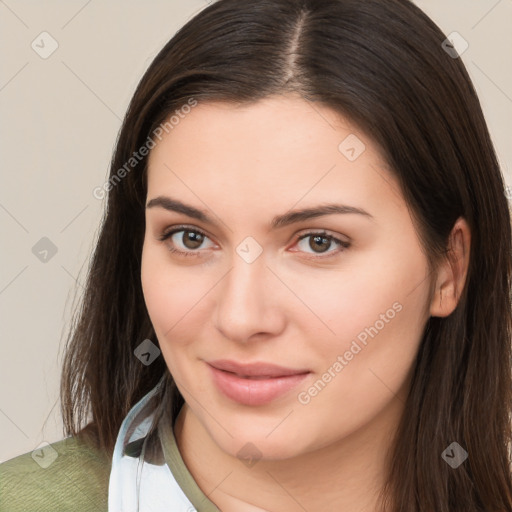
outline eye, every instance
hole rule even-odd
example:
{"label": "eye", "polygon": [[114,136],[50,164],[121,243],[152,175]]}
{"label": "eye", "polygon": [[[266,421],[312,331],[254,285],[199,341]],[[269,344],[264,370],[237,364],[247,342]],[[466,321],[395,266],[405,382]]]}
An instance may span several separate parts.
{"label": "eye", "polygon": [[160,241],[165,241],[170,240],[173,244],[167,248],[173,253],[185,256],[200,256],[200,252],[196,249],[199,249],[206,239],[209,239],[206,234],[199,230],[190,228],[185,226],[180,226],[162,234],[159,238]]}
{"label": "eye", "polygon": [[[321,232],[311,232],[301,235],[296,245],[300,247],[304,252],[308,253],[307,248],[312,249],[312,253],[308,254],[321,254],[318,256],[314,256],[313,259],[318,258],[327,258],[336,255],[350,247],[350,243],[339,239],[323,231]],[[339,250],[329,251],[329,249],[333,244],[337,246]],[[320,256],[325,253],[328,255],[326,256]],[[305,242],[309,239],[308,243]]]}
{"label": "eye", "polygon": [[[168,241],[172,244],[168,246],[168,250],[180,256],[201,256],[202,249],[206,249],[209,247],[202,247],[205,241],[210,239],[205,233],[198,229],[185,226],[178,226],[164,233],[158,238],[161,242]],[[299,246],[301,252],[305,252],[308,254],[315,254],[318,256],[308,257],[309,259],[328,258],[336,255],[350,247],[350,242],[341,240],[323,231],[321,232],[311,232],[300,235],[295,245]],[[333,245],[337,246],[339,250],[329,250]],[[313,252],[308,252],[308,247]],[[304,242],[309,239],[309,243]],[[323,256],[324,252],[327,255]],[[294,250],[291,252],[298,252]]]}

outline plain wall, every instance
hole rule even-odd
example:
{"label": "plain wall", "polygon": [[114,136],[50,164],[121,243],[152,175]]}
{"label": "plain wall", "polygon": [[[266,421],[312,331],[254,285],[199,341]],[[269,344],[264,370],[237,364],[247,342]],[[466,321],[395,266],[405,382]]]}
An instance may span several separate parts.
{"label": "plain wall", "polygon": [[[0,191],[0,222],[3,240],[0,271],[0,304],[2,333],[0,367],[0,461],[32,450],[42,442],[53,442],[63,438],[58,399],[63,336],[70,323],[73,296],[81,292],[88,260],[105,203],[93,197],[93,189],[104,183],[117,134],[130,98],[141,76],[156,54],[181,26],[207,5],[205,0],[177,0],[34,1],[10,0],[0,3],[0,37],[2,56],[0,72],[0,151],[2,168]],[[512,185],[512,34],[510,27],[512,4],[511,0],[417,0],[417,4],[448,34],[457,30],[470,45],[462,57],[475,84],[508,185]],[[48,58],[41,58],[52,50],[53,39],[59,46]]]}

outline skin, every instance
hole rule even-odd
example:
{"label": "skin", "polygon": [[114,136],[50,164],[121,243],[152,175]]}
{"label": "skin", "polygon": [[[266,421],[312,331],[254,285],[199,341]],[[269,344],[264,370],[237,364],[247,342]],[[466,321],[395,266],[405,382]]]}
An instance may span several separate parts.
{"label": "skin", "polygon": [[[443,261],[435,274],[429,274],[427,261],[402,194],[378,147],[364,132],[332,110],[290,95],[271,97],[247,107],[221,103],[199,104],[155,146],[149,157],[147,202],[159,196],[170,196],[205,211],[217,222],[216,226],[158,206],[147,208],[141,275],[146,304],[166,363],[186,401],[175,424],[176,440],[185,463],[203,492],[224,512],[268,511],[277,512],[332,510],[372,511],[384,480],[387,451],[403,411],[411,376],[411,370],[428,317],[450,315],[455,308],[467,274],[470,234],[464,218],[456,222],[450,242],[455,259]],[[265,406],[243,406],[227,398],[214,386],[205,361],[223,358],[239,361],[266,361],[288,367],[309,369],[311,373],[301,385]],[[397,303],[402,307],[362,348],[308,403],[300,403],[298,394],[308,390],[350,347],[353,340]],[[271,218],[289,211],[327,203],[339,203],[365,209],[373,218],[357,214],[329,214],[271,230]],[[183,231],[164,241],[158,240],[162,233],[182,224],[207,234],[202,243],[187,243]],[[237,254],[236,248],[249,235],[262,247],[262,253],[250,264]],[[351,133],[365,144],[365,150],[352,162],[337,147]],[[350,243],[348,249],[328,240],[316,246],[312,237],[298,241],[299,234],[323,232]],[[258,449],[257,462],[250,467],[236,455],[249,442]],[[181,256],[168,250],[174,248],[197,255]]]}

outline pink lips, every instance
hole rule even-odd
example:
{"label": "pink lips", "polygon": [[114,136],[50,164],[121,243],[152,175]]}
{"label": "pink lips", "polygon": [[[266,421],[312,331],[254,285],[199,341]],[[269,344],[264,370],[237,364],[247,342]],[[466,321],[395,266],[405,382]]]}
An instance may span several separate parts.
{"label": "pink lips", "polygon": [[227,360],[208,361],[213,380],[219,390],[227,397],[239,403],[246,405],[262,405],[270,402],[279,396],[287,392],[303,381],[310,371],[306,369],[295,369],[282,367],[268,363],[262,363],[242,364]]}

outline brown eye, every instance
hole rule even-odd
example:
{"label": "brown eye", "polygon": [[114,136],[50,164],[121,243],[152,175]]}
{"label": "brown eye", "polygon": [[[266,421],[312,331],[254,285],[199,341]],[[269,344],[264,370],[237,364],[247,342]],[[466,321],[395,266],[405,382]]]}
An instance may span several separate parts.
{"label": "brown eye", "polygon": [[[308,254],[316,254],[320,255],[324,253],[327,255],[318,257],[326,257],[335,256],[344,250],[350,247],[350,243],[337,238],[324,232],[316,233],[307,233],[299,237],[299,240],[297,244],[300,250]],[[336,250],[329,250],[333,245],[339,248]],[[308,243],[306,243],[306,239],[310,239]]]}
{"label": "brown eye", "polygon": [[315,251],[317,250],[315,249],[320,249],[319,253],[320,252],[324,252],[328,249],[331,244],[331,240],[329,238],[322,236],[316,236],[312,237],[309,237],[310,239],[309,247]]}
{"label": "brown eye", "polygon": [[178,255],[189,256],[204,256],[204,251],[200,250],[208,248],[208,246],[204,247],[205,240],[210,240],[206,234],[196,229],[187,228],[183,226],[181,226],[164,233],[158,239],[163,242],[167,242],[169,245],[168,249],[172,252]]}
{"label": "brown eye", "polygon": [[181,240],[184,246],[189,249],[196,249],[200,247],[203,242],[204,237],[201,233],[189,230],[183,230],[183,234]]}

